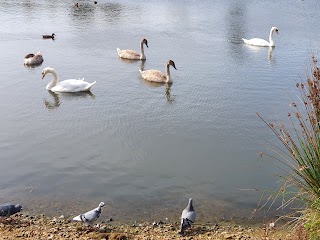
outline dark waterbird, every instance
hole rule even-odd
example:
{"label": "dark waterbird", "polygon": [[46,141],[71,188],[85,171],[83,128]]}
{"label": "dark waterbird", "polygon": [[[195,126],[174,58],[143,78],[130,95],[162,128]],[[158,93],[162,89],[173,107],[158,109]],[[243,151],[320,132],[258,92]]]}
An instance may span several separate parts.
{"label": "dark waterbird", "polygon": [[53,33],[50,35],[42,35],[43,39],[54,39],[55,38],[55,34]]}

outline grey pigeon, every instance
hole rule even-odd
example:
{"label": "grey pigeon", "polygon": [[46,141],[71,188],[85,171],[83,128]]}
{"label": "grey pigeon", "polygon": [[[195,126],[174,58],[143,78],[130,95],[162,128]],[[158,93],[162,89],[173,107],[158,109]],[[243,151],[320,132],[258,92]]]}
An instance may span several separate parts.
{"label": "grey pigeon", "polygon": [[196,214],[192,204],[192,198],[190,198],[187,207],[182,211],[181,220],[181,225],[180,230],[178,234],[181,235],[183,235],[185,230],[190,227],[192,226],[190,225],[194,223],[196,218]]}
{"label": "grey pigeon", "polygon": [[96,220],[100,217],[102,209],[101,208],[105,206],[104,202],[101,202],[98,207],[94,209],[83,214],[81,214],[73,218],[73,221],[79,221],[84,222],[85,225],[88,226],[90,225]]}
{"label": "grey pigeon", "polygon": [[0,216],[3,217],[8,217],[16,213],[21,211],[22,209],[21,205],[17,204],[18,205],[8,204],[3,204],[5,205],[0,205]]}

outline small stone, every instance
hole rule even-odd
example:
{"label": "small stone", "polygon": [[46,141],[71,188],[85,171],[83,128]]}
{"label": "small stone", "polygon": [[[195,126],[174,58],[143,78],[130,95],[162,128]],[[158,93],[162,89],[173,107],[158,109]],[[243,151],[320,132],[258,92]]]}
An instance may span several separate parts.
{"label": "small stone", "polygon": [[106,233],[107,231],[107,230],[106,226],[102,226],[99,228],[99,232],[102,233]]}
{"label": "small stone", "polygon": [[224,239],[233,239],[234,235],[232,234],[225,234],[224,237]]}

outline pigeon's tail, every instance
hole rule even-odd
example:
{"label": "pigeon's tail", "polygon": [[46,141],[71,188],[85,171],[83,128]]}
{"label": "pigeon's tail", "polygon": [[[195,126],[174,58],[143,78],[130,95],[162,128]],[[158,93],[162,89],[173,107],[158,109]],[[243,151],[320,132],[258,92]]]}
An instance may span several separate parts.
{"label": "pigeon's tail", "polygon": [[81,217],[79,216],[81,215],[79,215],[75,217],[71,220],[76,221],[82,221]]}
{"label": "pigeon's tail", "polygon": [[178,235],[183,236],[184,232],[184,231],[187,227],[185,224],[184,218],[181,222],[180,231],[179,230]]}
{"label": "pigeon's tail", "polygon": [[185,230],[190,227],[191,227],[192,221],[188,219],[183,218],[181,221],[181,225],[180,230],[178,233],[181,237],[183,235]]}

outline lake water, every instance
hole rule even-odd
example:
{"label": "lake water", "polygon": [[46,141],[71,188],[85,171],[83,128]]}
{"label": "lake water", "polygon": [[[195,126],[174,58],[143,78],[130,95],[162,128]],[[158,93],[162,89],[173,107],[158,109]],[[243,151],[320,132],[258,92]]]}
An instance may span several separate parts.
{"label": "lake water", "polygon": [[[153,219],[172,215],[171,221],[177,220],[189,197],[193,198],[199,218],[210,220],[248,216],[257,205],[263,190],[273,188],[277,179],[274,175],[275,167],[256,153],[266,149],[268,141],[277,143],[271,132],[254,113],[258,112],[269,120],[285,120],[295,82],[306,78],[311,52],[318,53],[320,37],[319,0],[245,1],[234,0],[202,1],[169,1],[99,0],[97,6],[91,1],[79,1],[80,7],[75,9],[72,1],[56,0],[13,1],[5,0],[0,2],[0,64],[1,68],[0,121],[0,202],[20,202],[27,210],[57,214],[71,215],[93,208],[101,201],[106,201],[107,209],[103,216],[124,220]],[[46,66],[54,67],[61,79],[84,77],[88,82],[97,81],[90,94],[53,94],[45,89],[51,77],[41,78],[41,70]],[[171,70],[173,81],[171,86],[150,84],[139,77],[139,68],[165,70],[165,64],[171,58],[178,68]],[[118,58],[116,48],[138,50],[141,37],[147,38],[149,47],[145,51],[147,61],[124,61]],[[241,38],[261,37],[267,39],[272,26],[278,26],[279,34],[275,36],[275,49],[249,47],[243,44]],[[23,56],[40,50],[44,58],[43,65],[33,68],[23,66]],[[42,39],[40,35],[56,33],[55,41]]]}

